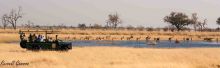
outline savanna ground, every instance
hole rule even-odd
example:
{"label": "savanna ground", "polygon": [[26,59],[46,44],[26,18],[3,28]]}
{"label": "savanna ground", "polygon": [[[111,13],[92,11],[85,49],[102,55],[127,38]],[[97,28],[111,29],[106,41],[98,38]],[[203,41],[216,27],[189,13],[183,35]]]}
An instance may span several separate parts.
{"label": "savanna ground", "polygon": [[[19,42],[19,37],[18,30],[14,31],[15,30],[0,30],[0,61],[4,60],[4,61],[8,62],[16,60],[23,62],[28,62],[30,65],[18,65],[20,66],[12,65],[0,65],[0,68],[220,68],[220,48],[176,48],[172,49],[172,48],[168,49],[164,48],[160,49],[161,48],[139,48],[117,47],[75,47],[71,50],[67,52],[53,51],[42,51],[36,52],[32,51],[28,51],[19,47],[18,40]],[[190,36],[194,40],[202,40],[203,38],[210,37],[217,39],[220,35],[218,32],[162,32],[130,31],[123,31],[117,30],[119,31],[105,30],[106,31],[100,30],[61,30],[60,34],[58,34],[60,39],[68,39],[73,40],[73,36],[75,40],[83,40],[84,37],[91,36],[91,40],[95,40],[95,38],[100,37],[110,36],[111,39],[118,40],[122,37],[128,37],[132,35],[134,36],[133,41],[136,38],[141,37],[142,40],[147,36],[155,37],[159,37],[163,40],[167,40],[167,38],[172,37],[175,39],[189,38]]]}

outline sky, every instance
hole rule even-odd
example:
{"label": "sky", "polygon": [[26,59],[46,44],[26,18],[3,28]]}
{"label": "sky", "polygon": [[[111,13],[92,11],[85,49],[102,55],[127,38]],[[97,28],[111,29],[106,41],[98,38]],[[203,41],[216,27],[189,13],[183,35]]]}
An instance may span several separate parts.
{"label": "sky", "polygon": [[117,13],[119,15],[123,22],[120,26],[126,26],[131,25],[135,26],[154,27],[164,27],[170,24],[164,22],[163,19],[166,15],[169,15],[171,11],[178,12],[183,12],[187,14],[189,17],[193,13],[197,13],[199,18],[199,20],[207,19],[207,27],[214,28],[218,27],[218,25],[216,25],[216,21],[219,16],[220,18],[220,0],[0,0],[0,16],[1,16],[6,13],[7,13],[12,9],[18,9],[19,5],[20,7],[21,5],[24,16],[21,20],[20,19],[18,24],[22,24],[27,23],[28,19],[38,25],[57,25],[64,24],[68,26],[76,26],[80,23],[84,23],[88,25],[91,24],[99,24],[103,25],[107,24],[105,23],[108,18],[108,14]]}

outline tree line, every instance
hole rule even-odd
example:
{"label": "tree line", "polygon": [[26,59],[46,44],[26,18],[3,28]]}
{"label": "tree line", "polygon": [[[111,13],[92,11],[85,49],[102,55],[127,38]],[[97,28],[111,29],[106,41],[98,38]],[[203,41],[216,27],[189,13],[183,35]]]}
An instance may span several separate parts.
{"label": "tree line", "polygon": [[[188,27],[192,27],[194,30],[195,31],[216,31],[211,29],[207,27],[206,28],[207,23],[207,19],[201,20],[200,22],[198,15],[197,17],[197,13],[193,13],[192,12],[191,17],[190,17],[184,13],[182,12],[171,12],[171,13],[163,18],[164,22],[170,24],[170,26],[162,28],[157,28],[147,27],[145,28],[144,26],[140,26],[134,27],[131,25],[128,26],[124,28],[122,27],[117,27],[118,25],[122,23],[122,21],[117,13],[113,14],[109,14],[108,17],[108,21],[107,19],[106,26],[103,28],[115,28],[113,29],[120,28],[126,29],[141,30],[149,30],[147,31],[156,30],[160,30],[158,29],[166,31],[171,30],[171,31],[178,30],[176,31],[188,30],[192,30]],[[82,28],[82,26],[80,25],[84,25],[83,26],[84,29],[86,26],[85,24],[80,24],[77,26],[80,28]],[[220,24],[220,16],[216,21],[219,26]],[[94,26],[99,28],[102,26],[100,25],[98,26]],[[220,28],[217,28],[217,30],[220,30]]]}
{"label": "tree line", "polygon": [[[207,23],[207,19],[201,20],[199,20],[199,16],[198,18],[197,13],[193,13],[192,12],[191,17],[182,12],[171,12],[171,13],[163,18],[164,22],[169,24],[170,26],[162,28],[160,29],[167,30],[175,30],[179,31],[184,30],[190,30],[189,26],[190,27],[192,28],[196,31],[203,31],[209,29],[206,27]],[[121,23],[122,25],[122,20],[118,14],[119,13],[113,13],[115,14],[110,14],[107,16],[108,18],[105,23],[107,24],[104,26],[98,24],[88,25],[82,23],[77,26],[78,28],[83,29],[89,28],[94,29],[104,29],[102,28],[109,29],[125,29],[142,30],[155,30],[155,29],[151,27],[147,27],[141,26],[134,27],[131,25],[130,25],[126,27],[118,27]],[[2,25],[3,29],[6,29],[10,24],[13,29],[17,29],[17,26],[18,20],[22,19],[23,16],[22,9],[20,6],[17,10],[13,9],[8,13],[3,14],[1,17]],[[29,20],[30,21],[26,21],[28,22],[21,27],[31,28],[36,27],[42,28],[40,27],[42,26],[36,25],[35,27],[34,23]],[[61,24],[63,25],[54,26],[54,27],[63,28],[65,27],[66,28],[65,24]],[[220,16],[216,21],[219,26],[220,24]],[[220,28],[216,28],[219,30]],[[50,27],[51,29],[51,26]]]}

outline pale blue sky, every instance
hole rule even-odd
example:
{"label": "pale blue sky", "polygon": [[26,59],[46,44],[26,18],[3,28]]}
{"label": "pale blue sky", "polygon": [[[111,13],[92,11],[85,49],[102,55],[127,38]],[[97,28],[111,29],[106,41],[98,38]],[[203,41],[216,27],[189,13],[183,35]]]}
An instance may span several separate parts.
{"label": "pale blue sky", "polygon": [[208,27],[212,27],[213,28],[217,27],[216,22],[215,22],[218,17],[220,17],[220,0],[0,0],[0,14],[2,17],[2,14],[6,13],[12,9],[13,8],[17,8],[18,6],[22,6],[23,10],[24,14],[25,13],[24,17],[20,23],[24,23],[28,21],[26,20],[30,20],[33,22],[37,24],[50,25],[55,24],[59,24],[63,23],[69,25],[76,25],[79,23],[86,23],[87,25],[96,23],[99,24],[105,25],[105,21],[107,18],[108,14],[117,12],[120,16],[123,21],[123,22],[122,26],[133,25],[137,26],[141,25],[147,27],[153,26],[154,27],[163,27],[168,25],[169,24],[163,22],[163,20],[164,16],[169,14],[171,11],[184,12],[189,15],[194,12],[198,13],[199,18],[202,19],[208,18]]}

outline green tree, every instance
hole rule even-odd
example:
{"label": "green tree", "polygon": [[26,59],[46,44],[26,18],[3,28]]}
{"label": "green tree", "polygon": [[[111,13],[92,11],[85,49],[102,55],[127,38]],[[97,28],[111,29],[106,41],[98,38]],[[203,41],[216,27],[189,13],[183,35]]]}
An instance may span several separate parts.
{"label": "green tree", "polygon": [[176,27],[178,31],[182,30],[184,27],[190,25],[188,24],[192,24],[190,21],[190,20],[186,14],[179,12],[171,12],[170,15],[164,17],[164,21],[167,22],[172,25]]}
{"label": "green tree", "polygon": [[78,24],[78,28],[83,29],[83,30],[87,27],[86,24]]}

